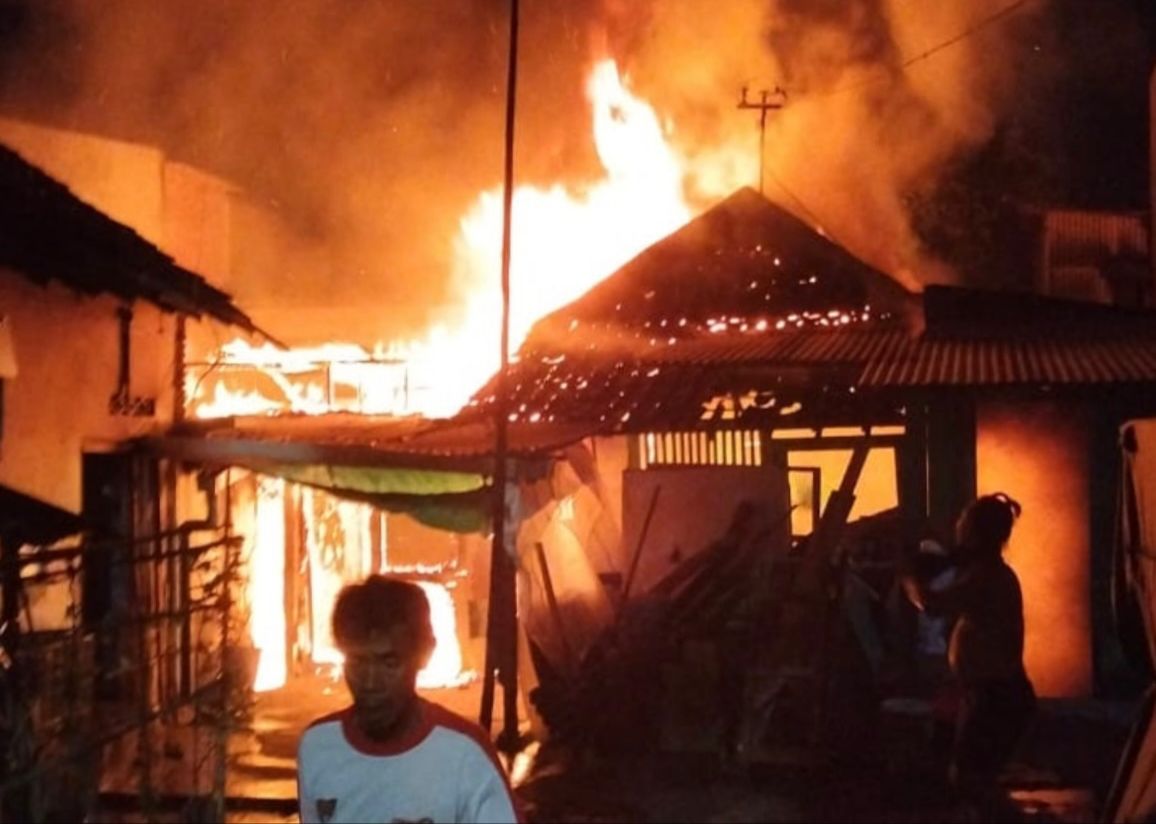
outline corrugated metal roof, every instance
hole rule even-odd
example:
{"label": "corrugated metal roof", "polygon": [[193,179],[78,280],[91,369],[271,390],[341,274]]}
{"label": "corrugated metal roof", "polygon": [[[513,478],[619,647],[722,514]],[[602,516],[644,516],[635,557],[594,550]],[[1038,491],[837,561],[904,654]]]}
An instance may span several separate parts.
{"label": "corrugated metal roof", "polygon": [[1114,256],[1144,259],[1148,256],[1148,225],[1144,212],[1109,212],[1073,210],[1049,210],[1044,217],[1046,251],[1053,266],[1060,266],[1085,263],[1100,263],[1107,257]]}
{"label": "corrugated metal roof", "polygon": [[900,387],[975,387],[1053,385],[1091,385],[1141,383],[1156,383],[1156,340],[1067,341],[931,340],[909,341],[888,356],[868,359],[857,384],[865,388]]}
{"label": "corrugated metal roof", "polygon": [[167,310],[198,316],[206,315],[251,331],[260,332],[249,317],[231,302],[231,298],[196,274],[177,265],[173,259],[128,228],[78,198],[64,185],[5,147],[0,145],[0,262],[36,283],[55,280],[76,291],[89,294],[110,293],[126,300],[143,299]]}
{"label": "corrugated metal roof", "polygon": [[[1026,295],[1009,295],[933,286],[923,296],[925,326],[899,320],[856,322],[837,328],[769,329],[760,333],[725,332],[680,339],[636,341],[631,347],[612,345],[568,351],[567,339],[551,353],[540,352],[512,366],[510,410],[518,420],[585,421],[607,429],[639,428],[650,423],[695,424],[718,397],[743,398],[761,392],[760,406],[774,396],[777,408],[799,401],[814,408],[834,408],[839,401],[854,406],[862,401],[838,393],[854,389],[1041,387],[1156,383],[1156,314]],[[491,408],[493,385],[477,398],[478,412]]]}

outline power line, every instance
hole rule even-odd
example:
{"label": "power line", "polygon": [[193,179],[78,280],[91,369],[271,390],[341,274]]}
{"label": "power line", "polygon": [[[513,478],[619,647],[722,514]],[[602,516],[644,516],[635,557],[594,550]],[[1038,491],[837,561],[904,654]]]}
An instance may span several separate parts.
{"label": "power line", "polygon": [[[983,29],[1017,12],[1033,0],[1016,0],[1007,6],[981,19],[963,31],[928,49],[903,61],[899,67],[901,71],[905,71],[912,66],[972,36]],[[824,228],[825,224],[818,214],[803,201],[770,166],[766,166],[766,173],[799,209],[831,240],[839,245],[843,245]],[[882,80],[872,79],[820,94],[801,95],[802,100],[823,98],[845,93],[880,83]],[[760,168],[760,180],[764,173]]]}
{"label": "power line", "polygon": [[[898,68],[900,73],[905,73],[910,67],[927,59],[942,51],[967,39],[984,29],[1017,12],[1027,5],[1038,0],[1016,0],[1007,6],[981,19],[963,31],[918,54],[904,60],[900,63]],[[886,82],[890,78],[872,78],[840,87],[829,91],[801,95],[800,100],[815,100],[844,94]]]}
{"label": "power line", "polygon": [[825,235],[827,230],[823,229],[824,223],[816,213],[797,195],[793,191],[772,168],[768,168],[767,171],[769,176],[776,184],[799,208],[804,213],[812,220],[816,227],[821,229]]}

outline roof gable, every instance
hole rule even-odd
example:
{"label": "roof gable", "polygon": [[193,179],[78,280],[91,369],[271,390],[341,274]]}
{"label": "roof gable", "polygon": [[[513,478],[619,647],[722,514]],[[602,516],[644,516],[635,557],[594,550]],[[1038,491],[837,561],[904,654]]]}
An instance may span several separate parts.
{"label": "roof gable", "polygon": [[908,292],[895,281],[867,265],[749,187],[743,188],[648,248],[574,302],[551,314],[531,331],[529,349],[539,340],[552,338],[558,329],[576,325],[610,325],[621,328],[666,328],[676,333],[698,331],[719,323],[775,321],[794,314],[862,311],[866,306],[876,312],[898,312]]}

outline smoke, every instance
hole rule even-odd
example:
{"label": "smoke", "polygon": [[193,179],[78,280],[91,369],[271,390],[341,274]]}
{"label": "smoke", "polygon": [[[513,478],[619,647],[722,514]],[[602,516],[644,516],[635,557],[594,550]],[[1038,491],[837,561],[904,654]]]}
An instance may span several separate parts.
{"label": "smoke", "polygon": [[[325,251],[332,263],[314,274],[295,272],[275,297],[285,302],[375,307],[382,338],[419,330],[452,302],[451,255],[459,221],[481,192],[501,182],[508,4],[497,0],[267,0],[182,2],[47,0],[32,4],[21,50],[4,62],[0,90],[5,109],[73,127],[163,146],[170,155],[234,180]],[[700,206],[756,181],[758,164],[756,119],[736,109],[739,88],[785,87],[787,106],[769,116],[766,144],[766,193],[875,265],[910,283],[947,277],[917,246],[904,208],[903,194],[934,179],[947,162],[983,142],[1015,95],[1015,57],[1039,2],[905,69],[904,62],[967,28],[1009,0],[649,0],[522,0],[517,175],[524,183],[583,182],[598,174],[583,83],[593,59],[606,52],[622,61],[634,89],[661,112],[688,167],[688,192]],[[241,284],[229,284],[242,300],[253,300]]]}
{"label": "smoke", "polygon": [[1023,61],[1038,38],[1041,2],[1029,3],[966,36],[958,37],[1009,6],[1008,0],[953,0],[930,4],[906,0],[683,0],[662,4],[663,14],[651,14],[651,35],[629,63],[644,91],[654,88],[654,99],[677,123],[676,139],[689,159],[693,183],[702,195],[718,196],[739,183],[757,184],[757,113],[736,110],[740,87],[749,86],[752,93],[780,86],[788,93],[784,108],[770,114],[767,127],[765,193],[908,286],[954,278],[945,266],[927,255],[914,236],[904,198],[910,190],[932,186],[949,163],[984,143],[1016,100]]}
{"label": "smoke", "polygon": [[[53,3],[54,18],[46,19],[34,4],[24,52],[10,63],[2,83],[7,108],[58,124],[164,147],[170,155],[234,180],[257,202],[276,211],[298,235],[325,249],[332,262],[314,274],[296,275],[277,296],[285,302],[379,304],[392,308],[386,327],[423,323],[422,309],[443,300],[441,271],[456,228],[456,217],[500,174],[505,34],[501,4],[451,0],[338,2],[333,0],[200,0],[174,3],[143,0],[70,1]],[[245,284],[229,284],[243,300]]]}

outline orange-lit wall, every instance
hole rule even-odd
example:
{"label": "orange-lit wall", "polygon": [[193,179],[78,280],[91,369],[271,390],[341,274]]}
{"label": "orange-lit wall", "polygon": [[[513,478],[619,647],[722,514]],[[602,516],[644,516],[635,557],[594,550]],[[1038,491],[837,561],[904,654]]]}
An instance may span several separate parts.
{"label": "orange-lit wall", "polygon": [[980,404],[977,415],[977,456],[978,494],[1004,491],[1021,502],[1024,510],[1014,532],[1006,557],[1020,578],[1024,594],[1026,631],[1025,658],[1029,676],[1040,695],[1069,697],[1089,695],[1092,690],[1092,648],[1090,582],[1090,508],[1087,490],[1089,466],[1089,430],[1082,415],[1071,406],[1047,402],[1009,404]]}
{"label": "orange-lit wall", "polygon": [[151,243],[163,245],[162,207],[164,195],[161,174],[165,156],[156,148],[77,132],[43,127],[23,121],[0,118],[0,140],[28,161],[67,186],[78,197],[117,221],[129,226]]}
{"label": "orange-lit wall", "polygon": [[0,311],[10,319],[18,375],[4,380],[4,406],[0,445],[0,482],[76,513],[81,507],[81,458],[83,451],[105,451],[123,439],[160,431],[172,417],[173,318],[146,304],[136,305],[132,334],[131,394],[157,400],[157,415],[152,417],[110,416],[108,402],[117,387],[119,355],[118,301],[106,296],[82,298],[55,284],[42,288],[7,270],[0,269]]}
{"label": "orange-lit wall", "polygon": [[[80,296],[56,284],[42,288],[7,270],[0,270],[0,312],[11,320],[18,375],[5,381],[3,427],[0,436],[0,482],[77,512],[81,505],[81,453],[108,450],[126,438],[164,430],[173,419],[175,346],[175,316],[139,300],[133,305],[131,395],[156,399],[158,412],[152,417],[110,416],[107,402],[117,387],[119,356],[118,298]],[[219,283],[229,263],[226,203],[231,190],[224,181],[184,165],[171,163],[154,147],[0,118],[0,141],[68,187],[79,198],[127,226],[189,268]],[[180,501],[189,501],[195,518],[203,507],[199,492],[181,493]]]}

